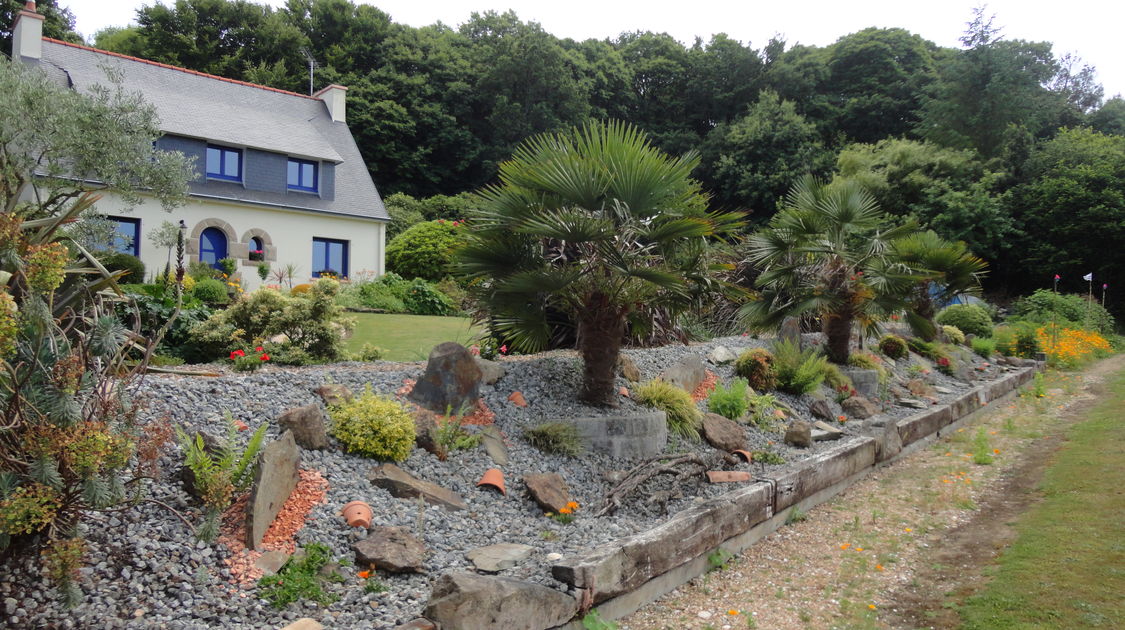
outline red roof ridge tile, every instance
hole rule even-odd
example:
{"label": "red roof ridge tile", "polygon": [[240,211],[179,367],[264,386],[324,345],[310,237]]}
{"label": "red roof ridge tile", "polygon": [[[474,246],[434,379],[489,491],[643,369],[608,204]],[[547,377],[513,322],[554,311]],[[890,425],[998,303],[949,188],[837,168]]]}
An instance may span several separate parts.
{"label": "red roof ridge tile", "polygon": [[315,97],[268,86],[232,79],[172,65],[114,52],[104,50],[47,37],[42,40],[53,43],[98,53],[110,56],[173,70],[230,83],[312,100],[323,100]]}

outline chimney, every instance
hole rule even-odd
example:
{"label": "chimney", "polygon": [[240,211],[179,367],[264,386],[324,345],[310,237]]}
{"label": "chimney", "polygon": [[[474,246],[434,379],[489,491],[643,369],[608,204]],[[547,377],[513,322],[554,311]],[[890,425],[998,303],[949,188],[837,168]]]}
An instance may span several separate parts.
{"label": "chimney", "polygon": [[345,104],[347,87],[335,84],[332,84],[317,92],[314,97],[321,99],[327,107],[333,122],[346,122],[346,106]]}
{"label": "chimney", "polygon": [[18,13],[13,27],[12,48],[12,60],[18,60],[25,58],[39,60],[42,56],[42,38],[44,17],[37,12],[35,1],[28,1],[23,9]]}

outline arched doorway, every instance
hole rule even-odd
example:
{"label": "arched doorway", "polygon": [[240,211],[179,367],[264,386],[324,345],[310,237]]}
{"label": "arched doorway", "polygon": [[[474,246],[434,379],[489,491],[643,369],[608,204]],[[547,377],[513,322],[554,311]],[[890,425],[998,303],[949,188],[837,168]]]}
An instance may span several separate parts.
{"label": "arched doorway", "polygon": [[228,242],[226,234],[220,229],[215,227],[207,227],[200,235],[199,259],[216,269],[220,268],[218,261],[228,256]]}

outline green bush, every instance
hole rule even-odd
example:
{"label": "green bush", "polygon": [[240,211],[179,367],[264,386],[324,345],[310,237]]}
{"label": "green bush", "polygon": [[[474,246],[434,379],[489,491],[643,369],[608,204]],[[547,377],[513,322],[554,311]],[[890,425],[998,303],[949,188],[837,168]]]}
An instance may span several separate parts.
{"label": "green bush", "polygon": [[304,600],[310,600],[322,606],[326,606],[338,600],[338,596],[324,591],[323,582],[344,582],[343,576],[336,569],[326,570],[337,564],[332,562],[331,550],[328,546],[318,543],[308,543],[303,548],[303,555],[290,560],[275,574],[262,577],[258,583],[260,595],[278,609],[284,608],[290,604]]}
{"label": "green bush", "polygon": [[221,305],[229,302],[229,297],[227,292],[227,288],[222,281],[212,278],[207,278],[197,281],[190,294],[203,303],[210,305]]}
{"label": "green bush", "polygon": [[439,290],[432,284],[420,278],[416,278],[410,285],[406,292],[405,305],[409,312],[416,315],[452,315],[456,310],[450,298]]}
{"label": "green bush", "polygon": [[408,278],[421,278],[436,282],[449,273],[454,252],[463,241],[462,232],[459,222],[440,220],[415,224],[391,240],[386,249],[386,263],[389,270]]}
{"label": "green bush", "polygon": [[724,387],[721,383],[717,384],[708,399],[707,404],[710,411],[732,420],[736,420],[744,415],[748,409],[748,394],[749,386],[747,380],[740,378],[736,378],[729,387]]}
{"label": "green bush", "polygon": [[993,339],[989,339],[977,337],[971,341],[971,347],[974,353],[986,359],[990,358],[996,352],[996,341]]}
{"label": "green bush", "polygon": [[836,364],[830,363],[825,363],[823,373],[823,380],[835,391],[849,391],[854,389],[854,385],[850,377],[844,373]]}
{"label": "green bush", "polygon": [[574,457],[583,453],[579,434],[576,426],[566,422],[547,422],[533,427],[525,428],[523,432],[524,439],[535,448],[543,452],[564,455]]}
{"label": "green bush", "polygon": [[382,360],[386,353],[386,349],[374,345],[366,342],[361,348],[357,354],[358,360],[368,362],[378,361]]}
{"label": "green bush", "polygon": [[825,377],[825,367],[828,363],[827,358],[811,348],[802,351],[798,343],[790,340],[779,340],[773,345],[774,365],[777,374],[778,390],[795,395],[800,395],[812,392],[822,383]]}
{"label": "green bush", "polygon": [[943,325],[942,330],[947,339],[953,344],[962,345],[965,343],[966,335],[958,327],[950,325]]}
{"label": "green bush", "polygon": [[936,316],[936,322],[941,325],[956,326],[963,334],[972,334],[978,337],[992,337],[992,321],[987,311],[983,307],[969,304],[955,304],[945,308]]}
{"label": "green bush", "polygon": [[909,350],[906,341],[897,335],[888,334],[881,338],[878,343],[879,350],[886,356],[897,361],[907,356]]}
{"label": "green bush", "polygon": [[232,258],[229,257],[218,260],[218,264],[220,269],[228,278],[234,276],[237,269],[237,261]]}
{"label": "green bush", "polygon": [[220,272],[207,263],[200,261],[196,261],[188,264],[186,271],[187,275],[197,281],[210,278],[217,278]]}
{"label": "green bush", "polygon": [[634,400],[643,405],[661,410],[666,413],[668,426],[670,431],[692,440],[699,440],[702,416],[688,392],[670,383],[657,379],[648,382],[638,387],[633,394]]}
{"label": "green bush", "polygon": [[1026,358],[1033,358],[1041,349],[1036,327],[1029,325],[1020,325],[1015,328],[1014,340],[1015,352],[1015,356]]}
{"label": "green bush", "polygon": [[888,383],[890,374],[883,362],[875,355],[869,352],[861,352],[852,353],[849,357],[848,365],[862,369],[875,370],[878,374],[879,383]]}
{"label": "green bush", "polygon": [[937,359],[936,343],[928,342],[918,338],[910,338],[907,342],[909,349],[920,356],[933,360]]}
{"label": "green bush", "polygon": [[1074,294],[1060,294],[1041,288],[1030,295],[1019,299],[1011,307],[1016,319],[1022,319],[1042,324],[1056,322],[1063,325],[1072,324],[1068,327],[1084,328],[1088,327],[1104,335],[1113,334],[1115,326],[1115,321],[1111,314],[1097,301],[1089,302],[1085,296]]}
{"label": "green bush", "polygon": [[746,379],[751,387],[757,391],[765,391],[775,389],[777,385],[777,375],[774,366],[774,358],[771,352],[763,348],[753,348],[742,353],[735,362],[735,373],[739,376]]}
{"label": "green bush", "polygon": [[105,253],[99,260],[109,272],[120,271],[126,271],[125,275],[120,280],[120,282],[129,283],[143,283],[145,279],[145,266],[141,260],[135,256],[126,253],[118,252]]}
{"label": "green bush", "polygon": [[403,461],[410,455],[415,439],[414,421],[409,412],[398,402],[391,398],[375,395],[368,384],[363,394],[349,402],[329,409],[332,435],[341,442],[347,451],[384,460]]}

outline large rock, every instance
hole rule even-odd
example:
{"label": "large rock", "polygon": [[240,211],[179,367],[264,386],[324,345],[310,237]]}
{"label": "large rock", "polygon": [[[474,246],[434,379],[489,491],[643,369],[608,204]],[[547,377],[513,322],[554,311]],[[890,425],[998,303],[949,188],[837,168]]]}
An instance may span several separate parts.
{"label": "large rock", "polygon": [[822,399],[816,399],[810,404],[809,409],[811,415],[822,420],[833,420],[835,419],[827,402]]}
{"label": "large rock", "polygon": [[424,611],[424,617],[437,622],[443,630],[544,630],[567,623],[578,611],[577,601],[567,594],[545,586],[504,577],[475,575],[470,573],[447,573],[439,577],[433,585],[431,597]]}
{"label": "large rock", "polygon": [[841,403],[844,412],[849,416],[856,419],[864,419],[869,418],[879,413],[879,409],[873,402],[862,396],[852,396]]}
{"label": "large rock", "polygon": [[303,448],[316,450],[328,448],[324,413],[320,406],[316,403],[288,410],[283,413],[278,417],[277,422],[281,429],[291,431],[297,444]]}
{"label": "large rock", "polygon": [[741,425],[723,416],[712,413],[704,413],[702,421],[702,434],[706,441],[717,449],[728,452],[747,448],[746,432]]}
{"label": "large rock", "polygon": [[292,432],[287,430],[281,437],[271,442],[263,448],[256,470],[246,514],[246,546],[256,550],[265,533],[299,482],[300,455]]}
{"label": "large rock", "polygon": [[639,369],[631,358],[624,354],[619,354],[617,362],[618,373],[623,377],[630,382],[639,382],[641,379],[641,374]]}
{"label": "large rock", "polygon": [[320,386],[313,391],[322,399],[327,407],[338,406],[352,400],[354,396],[351,390],[347,386],[336,384],[328,384]]}
{"label": "large rock", "polygon": [[420,496],[428,503],[442,507],[448,510],[458,510],[467,509],[467,505],[459,495],[438,485],[418,479],[393,464],[383,464],[372,468],[367,479],[374,485],[385,489],[397,498],[416,498]]}
{"label": "large rock", "polygon": [[429,410],[439,414],[457,413],[474,405],[479,397],[479,390],[482,376],[482,372],[471,353],[463,346],[454,342],[445,342],[435,347],[430,353],[424,375],[416,383],[409,395],[410,400]]}
{"label": "large rock", "polygon": [[509,543],[500,543],[470,550],[466,553],[466,557],[479,571],[494,573],[514,567],[531,556],[535,548],[528,545]]}
{"label": "large rock", "polygon": [[791,445],[804,448],[811,447],[813,443],[812,432],[812,428],[810,424],[802,420],[795,420],[788,426],[784,435],[784,443]]}
{"label": "large rock", "polygon": [[663,373],[663,380],[679,387],[690,393],[694,391],[703,381],[706,377],[706,371],[701,357],[697,354],[692,354],[683,357]]}
{"label": "large rock", "polygon": [[558,473],[546,473],[544,474],[524,474],[523,480],[530,496],[545,512],[557,512],[566,506],[572,500],[566,482]]}
{"label": "large rock", "polygon": [[725,346],[719,345],[712,349],[708,356],[708,360],[715,365],[721,365],[733,362],[737,360],[737,355]]}
{"label": "large rock", "polygon": [[662,410],[641,411],[631,415],[620,415],[557,420],[572,423],[577,429],[583,446],[591,450],[607,453],[616,458],[651,457],[663,453],[667,445],[668,435],[666,416]]}
{"label": "large rock", "polygon": [[842,370],[851,380],[854,387],[860,396],[869,397],[877,397],[879,392],[879,375],[877,370],[865,369],[850,367]]}
{"label": "large rock", "polygon": [[485,359],[479,357],[475,357],[475,361],[482,374],[481,379],[481,383],[488,385],[493,385],[500,379],[506,375],[506,368],[501,363]]}
{"label": "large rock", "polygon": [[435,414],[426,409],[418,408],[414,408],[411,413],[414,421],[415,437],[416,444],[421,448],[434,455],[439,455],[442,450],[438,448],[435,438],[438,427],[438,423]]}
{"label": "large rock", "polygon": [[426,550],[422,541],[412,535],[406,527],[374,527],[366,538],[353,545],[357,566],[367,566],[374,565],[375,568],[392,573],[425,573],[423,562]]}

